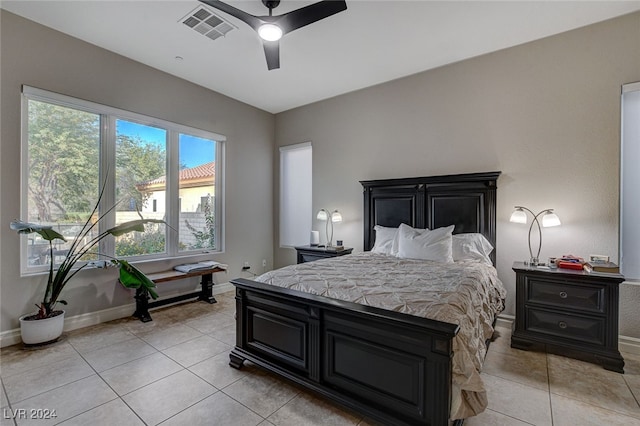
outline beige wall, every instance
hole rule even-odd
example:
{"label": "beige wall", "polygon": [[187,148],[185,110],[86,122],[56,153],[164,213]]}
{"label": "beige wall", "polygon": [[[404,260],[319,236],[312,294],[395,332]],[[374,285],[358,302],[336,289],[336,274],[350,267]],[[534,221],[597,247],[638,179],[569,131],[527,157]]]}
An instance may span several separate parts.
{"label": "beige wall", "polygon": [[[513,314],[513,276],[511,262],[527,258],[526,238],[527,228],[507,222],[513,206],[520,203],[532,209],[555,208],[564,226],[544,230],[543,258],[568,253],[585,256],[591,253],[608,254],[617,260],[618,246],[619,98],[621,84],[640,80],[640,17],[638,13],[528,44],[451,65],[300,108],[273,116],[267,113],[0,10],[1,69],[0,127],[0,264],[1,332],[17,327],[17,317],[31,309],[40,296],[45,277],[21,278],[19,274],[18,238],[6,225],[19,215],[19,191],[20,85],[29,85],[223,134],[228,138],[226,153],[226,252],[216,258],[230,264],[230,273],[217,279],[222,282],[238,275],[244,260],[258,266],[264,257],[270,266],[273,252],[277,266],[295,262],[294,251],[277,247],[277,207],[277,147],[312,140],[314,149],[314,208],[340,209],[345,221],[336,225],[335,239],[343,239],[347,245],[362,249],[362,193],[358,180],[498,170],[504,172],[498,182],[498,272],[510,291],[507,312]],[[130,293],[115,285],[113,272],[84,273],[66,291],[71,316],[131,303]],[[640,338],[640,324],[636,307],[640,301],[640,287],[626,284],[621,289],[621,334]],[[143,266],[149,271],[170,267],[170,263],[158,262]],[[321,224],[314,220],[314,229],[322,230]],[[276,215],[269,214],[272,205]]]}
{"label": "beige wall", "polygon": [[[506,313],[514,314],[514,274],[511,270],[512,261],[528,259],[527,237],[528,227],[510,223],[509,218],[514,205],[524,205],[536,211],[553,207],[563,222],[562,227],[544,229],[544,242],[541,258],[571,253],[576,255],[607,254],[617,261],[618,241],[620,86],[640,79],[640,13],[631,15],[465,61],[278,114],[276,118],[276,144],[280,146],[306,141],[313,143],[313,210],[321,208],[340,209],[345,221],[335,227],[335,239],[343,239],[346,245],[362,250],[362,192],[359,180],[501,170],[503,174],[498,181],[497,269],[509,292]],[[620,334],[640,338],[640,320],[637,307],[640,302],[640,287],[626,284],[622,286]],[[275,240],[274,249],[276,266],[295,262],[294,251],[280,248]],[[314,219],[314,229],[322,230],[321,224]],[[276,175],[274,185],[277,198],[278,183]]]}
{"label": "beige wall", "polygon": [[[0,324],[2,332],[16,328],[19,316],[32,310],[43,293],[45,276],[21,278],[19,272],[18,236],[7,227],[11,220],[20,217],[20,185],[20,96],[22,83],[28,85],[226,135],[226,253],[214,257],[230,266],[229,274],[217,274],[216,281],[225,282],[239,275],[244,260],[258,267],[265,258],[270,266],[272,262],[272,189],[271,185],[274,144],[274,119],[273,115],[128,59],[31,22],[5,11],[0,11],[1,67],[1,119],[0,216],[0,286],[1,308]],[[115,271],[90,271],[80,275],[68,286],[64,296],[68,301],[68,317],[132,303],[131,293],[117,285]],[[149,272],[168,268],[174,264],[167,261],[142,264],[143,269]],[[194,282],[167,285],[160,291],[184,291],[198,284]]]}

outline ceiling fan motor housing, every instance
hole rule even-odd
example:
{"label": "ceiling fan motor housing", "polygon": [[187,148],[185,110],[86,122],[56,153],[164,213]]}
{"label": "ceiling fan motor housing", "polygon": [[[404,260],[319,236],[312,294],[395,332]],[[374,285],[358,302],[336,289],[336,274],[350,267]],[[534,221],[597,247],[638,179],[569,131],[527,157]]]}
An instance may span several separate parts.
{"label": "ceiling fan motor housing", "polygon": [[279,5],[280,1],[281,0],[262,0],[262,2],[266,7],[270,9],[270,10],[275,8]]}

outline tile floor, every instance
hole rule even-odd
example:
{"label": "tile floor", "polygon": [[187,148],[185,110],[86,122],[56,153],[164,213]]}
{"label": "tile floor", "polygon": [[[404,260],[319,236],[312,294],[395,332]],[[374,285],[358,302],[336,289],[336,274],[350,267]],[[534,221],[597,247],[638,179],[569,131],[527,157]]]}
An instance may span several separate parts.
{"label": "tile floor", "polygon": [[[142,323],[134,319],[124,319],[65,333],[60,342],[41,350],[25,350],[19,345],[0,350],[1,409],[0,425],[157,425],[258,425],[262,426],[283,425],[374,425],[359,414],[342,409],[250,365],[239,371],[228,366],[228,353],[235,340],[233,292],[216,296],[218,304],[192,303],[152,311],[153,322]],[[509,347],[510,330],[498,327],[499,337],[491,345],[482,374],[488,391],[489,407],[483,414],[465,421],[465,426],[492,425],[640,425],[640,355],[625,354],[626,374],[613,373],[594,365],[557,356],[516,350]],[[28,418],[52,414],[45,410],[55,410],[56,418]],[[32,413],[29,409],[42,409]]]}

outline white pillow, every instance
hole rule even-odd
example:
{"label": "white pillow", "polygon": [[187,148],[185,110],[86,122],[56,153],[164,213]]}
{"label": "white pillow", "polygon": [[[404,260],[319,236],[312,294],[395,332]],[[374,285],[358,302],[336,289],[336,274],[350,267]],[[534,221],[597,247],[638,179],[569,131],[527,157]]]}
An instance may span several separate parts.
{"label": "white pillow", "polygon": [[417,229],[401,223],[398,232],[398,252],[397,257],[415,259],[430,260],[448,263],[453,262],[452,251],[452,233],[454,225],[433,230],[425,229]]}
{"label": "white pillow", "polygon": [[494,248],[490,242],[481,233],[465,233],[463,234],[457,234],[452,236],[452,253],[454,261],[469,260],[477,260],[490,265],[494,265],[489,257]]}
{"label": "white pillow", "polygon": [[397,244],[398,228],[393,228],[376,225],[374,229],[376,233],[375,236],[375,242],[371,252],[390,255],[396,256],[397,252]]}

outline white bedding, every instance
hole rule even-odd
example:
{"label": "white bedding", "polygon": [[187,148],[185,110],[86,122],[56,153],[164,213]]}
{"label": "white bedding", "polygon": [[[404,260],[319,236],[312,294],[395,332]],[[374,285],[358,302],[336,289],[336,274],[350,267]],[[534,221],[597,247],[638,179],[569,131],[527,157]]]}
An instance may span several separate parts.
{"label": "white bedding", "polygon": [[266,283],[309,293],[438,320],[459,325],[461,329],[453,342],[453,385],[451,419],[466,418],[482,412],[487,406],[486,392],[479,373],[486,353],[485,341],[492,336],[493,330],[492,324],[495,316],[503,310],[506,293],[494,267],[478,262],[465,262],[443,263],[423,260],[403,259],[392,256],[367,252],[293,265],[263,274],[255,280]]}

